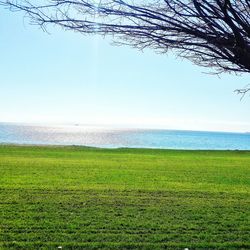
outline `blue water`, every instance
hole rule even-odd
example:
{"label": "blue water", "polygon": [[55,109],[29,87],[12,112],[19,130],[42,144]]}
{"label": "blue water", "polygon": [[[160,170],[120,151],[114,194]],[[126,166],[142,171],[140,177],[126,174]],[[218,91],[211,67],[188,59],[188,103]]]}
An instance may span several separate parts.
{"label": "blue water", "polygon": [[155,148],[178,149],[207,149],[211,150],[215,149],[246,150],[250,150],[250,133],[236,133],[214,132],[187,131],[167,130],[132,129],[125,129],[79,126],[53,126],[10,124],[4,123],[0,123],[0,143],[34,144],[63,145],[80,145],[110,148],[124,147],[139,148]]}

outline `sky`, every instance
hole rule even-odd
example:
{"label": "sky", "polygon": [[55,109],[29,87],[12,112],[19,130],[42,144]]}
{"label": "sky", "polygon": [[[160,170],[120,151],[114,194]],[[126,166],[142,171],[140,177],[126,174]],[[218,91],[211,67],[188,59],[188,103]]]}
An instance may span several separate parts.
{"label": "sky", "polygon": [[0,6],[0,53],[1,57],[0,78],[0,122],[37,123],[105,125],[123,127],[221,131],[234,131],[243,132],[250,131],[250,117],[249,113],[250,101],[250,96],[246,96],[243,100],[233,90],[243,87],[250,83],[250,79],[247,74],[239,76],[232,74],[211,75],[212,69],[199,67],[186,60],[176,58],[174,54],[158,54],[149,49],[141,51],[125,46],[113,46],[110,38],[104,38],[97,36],[88,36],[69,31],[65,31],[53,26],[49,27],[49,33],[43,32],[38,26],[30,25],[28,20],[23,18],[22,13],[12,13]]}

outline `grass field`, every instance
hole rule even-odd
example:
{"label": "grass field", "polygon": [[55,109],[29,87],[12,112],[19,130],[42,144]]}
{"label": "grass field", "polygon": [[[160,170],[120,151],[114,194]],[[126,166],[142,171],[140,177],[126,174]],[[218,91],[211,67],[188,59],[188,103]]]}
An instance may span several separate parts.
{"label": "grass field", "polygon": [[0,146],[0,249],[58,249],[58,245],[65,249],[191,249],[250,249],[250,243],[250,183],[249,179],[250,159],[250,152],[240,151],[189,151],[134,149],[100,149],[77,147]]}

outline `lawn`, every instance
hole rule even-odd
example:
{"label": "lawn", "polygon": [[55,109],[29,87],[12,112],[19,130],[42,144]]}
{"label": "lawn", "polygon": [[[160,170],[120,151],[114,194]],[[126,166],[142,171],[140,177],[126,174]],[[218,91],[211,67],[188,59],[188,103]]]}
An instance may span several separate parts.
{"label": "lawn", "polygon": [[187,151],[144,149],[102,149],[81,147],[9,146],[3,144],[0,148],[0,249],[56,249],[60,246],[64,249],[213,249],[250,249],[250,183],[249,179],[250,161],[250,152],[244,151]]}

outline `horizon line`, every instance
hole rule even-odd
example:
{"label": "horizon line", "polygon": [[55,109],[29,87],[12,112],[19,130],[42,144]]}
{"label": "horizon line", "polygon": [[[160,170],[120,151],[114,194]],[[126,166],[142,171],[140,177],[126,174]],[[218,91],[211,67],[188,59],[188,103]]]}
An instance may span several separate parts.
{"label": "horizon line", "polygon": [[45,126],[68,126],[77,128],[84,127],[101,128],[110,129],[131,130],[158,130],[173,131],[194,132],[201,132],[222,133],[231,133],[246,134],[250,134],[250,129],[249,131],[245,130],[246,131],[238,130],[229,130],[203,129],[181,128],[167,128],[166,126],[162,125],[149,125],[145,124],[140,126],[138,123],[138,125],[134,124],[122,124],[102,123],[104,124],[98,123],[84,123],[78,122],[80,123],[68,122],[35,122],[13,121],[0,121],[0,124],[18,125],[22,125]]}

